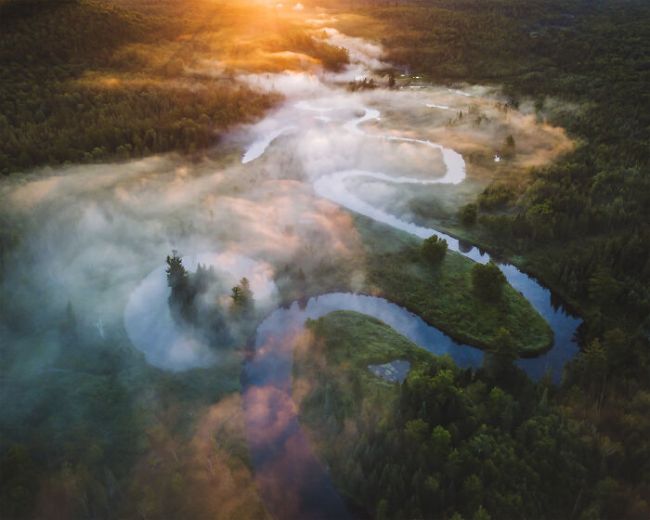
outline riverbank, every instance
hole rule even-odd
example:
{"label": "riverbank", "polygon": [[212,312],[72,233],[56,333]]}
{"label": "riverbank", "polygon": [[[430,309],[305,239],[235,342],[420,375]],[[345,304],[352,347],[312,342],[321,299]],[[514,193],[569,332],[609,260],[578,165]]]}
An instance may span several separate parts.
{"label": "riverbank", "polygon": [[310,297],[329,292],[353,292],[382,297],[408,309],[458,342],[488,350],[497,347],[500,329],[508,329],[514,345],[523,357],[539,355],[553,346],[553,332],[545,320],[520,293],[509,285],[505,287],[502,301],[498,303],[487,302],[475,296],[471,282],[471,270],[475,262],[449,250],[440,266],[430,266],[420,253],[420,240],[412,236],[356,214],[354,221],[364,251],[358,258],[342,263],[337,271],[300,271],[299,265],[293,266],[295,272],[281,272],[286,283],[279,283],[282,304],[287,305],[296,300],[305,301]]}
{"label": "riverbank", "polygon": [[398,232],[386,233],[381,225],[365,221],[358,228],[364,238],[367,254],[368,286],[372,294],[380,295],[407,308],[458,341],[486,349],[498,347],[499,330],[506,328],[521,356],[534,356],[550,348],[553,343],[553,332],[543,318],[523,296],[508,284],[504,288],[502,301],[496,303],[484,301],[475,294],[471,281],[471,270],[475,263],[459,254],[449,250],[440,265],[432,266],[421,256],[420,241],[411,236]]}
{"label": "riverbank", "polygon": [[[432,356],[377,320],[352,312],[334,312],[307,324],[309,336],[294,350],[293,397],[299,409],[301,426],[306,431],[321,460],[327,463],[334,482],[346,499],[375,518],[418,517],[475,517],[482,511],[500,518],[514,517],[524,509],[529,517],[537,517],[553,508],[554,517],[565,517],[575,502],[571,492],[583,485],[583,473],[590,463],[574,425],[567,425],[547,403],[539,404],[542,390],[504,364],[499,368],[491,364],[473,374],[460,369],[448,358]],[[398,359],[411,362],[410,372],[403,384],[389,382],[368,370],[368,364],[390,362]],[[551,477],[558,467],[565,468],[559,482]],[[498,387],[493,370],[500,371]],[[479,482],[480,490],[472,487],[474,479]],[[541,423],[551,430],[536,430]]]}

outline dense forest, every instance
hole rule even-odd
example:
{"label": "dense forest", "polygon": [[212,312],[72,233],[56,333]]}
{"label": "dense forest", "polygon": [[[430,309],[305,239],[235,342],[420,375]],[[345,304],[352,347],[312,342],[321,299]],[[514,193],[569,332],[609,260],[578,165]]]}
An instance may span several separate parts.
{"label": "dense forest", "polygon": [[[482,370],[460,370],[450,358],[430,356],[380,322],[356,313],[335,312],[308,325],[315,338],[309,347],[296,353],[295,380],[308,381],[306,394],[300,396],[302,417],[332,468],[336,482],[350,500],[376,518],[451,518],[455,519],[578,518],[616,517],[619,505],[612,496],[615,484],[607,479],[606,456],[597,444],[590,441],[585,427],[565,417],[554,401],[555,390],[548,380],[535,385],[512,363],[517,356],[503,348],[487,356]],[[396,358],[409,360],[412,368],[403,384],[387,383],[369,372],[368,364],[389,362]]]}
{"label": "dense forest", "polygon": [[[153,6],[143,2],[94,2],[90,0],[50,1],[10,0],[0,3],[0,172],[5,174],[44,165],[135,158],[168,151],[192,153],[217,143],[220,133],[232,125],[257,118],[278,100],[277,96],[261,94],[236,81],[233,71],[223,70],[217,76],[194,69],[199,63],[225,51],[220,47],[227,38],[220,33],[240,24],[254,13],[254,6],[233,7],[196,0],[181,7],[173,2],[162,2]],[[276,28],[267,27],[258,46],[279,52],[289,50],[304,53],[335,71],[348,61],[347,52],[308,35],[291,23],[275,20]],[[244,60],[236,63],[238,68],[256,67],[263,71],[273,64],[257,64]],[[241,58],[242,49],[229,50]]]}
{"label": "dense forest", "polygon": [[[361,8],[357,11],[375,21],[362,31],[375,32],[379,26],[391,61],[438,82],[472,82],[501,84],[513,105],[532,98],[540,118],[545,118],[545,103],[555,97],[577,107],[560,113],[553,122],[567,128],[580,146],[557,164],[530,172],[526,182],[514,184],[498,177],[478,200],[478,229],[471,230],[491,246],[513,253],[526,252],[531,267],[594,319],[588,321],[595,335],[602,334],[609,324],[625,321],[634,330],[650,313],[650,258],[648,230],[650,181],[648,173],[650,139],[649,100],[650,8],[645,1],[626,1],[624,7],[608,2],[513,2],[433,1],[425,4],[405,2],[396,7]],[[356,20],[341,24],[354,32]],[[602,304],[610,305],[603,313]]]}
{"label": "dense forest", "polygon": [[513,106],[531,99],[540,119],[547,117],[547,107],[556,98],[573,108],[554,113],[552,121],[565,127],[578,144],[575,150],[548,167],[531,170],[524,179],[496,178],[476,202],[460,211],[456,231],[519,263],[561,294],[585,319],[581,332],[582,352],[572,364],[554,401],[565,415],[592,428],[591,441],[612,452],[606,464],[612,508],[600,514],[605,517],[647,517],[650,488],[649,446],[650,317],[650,94],[650,6],[644,1],[613,2],[499,1],[430,2],[368,3],[355,4],[354,11],[372,22],[361,26],[353,17],[341,23],[343,28],[361,34],[380,33],[390,59],[398,66],[440,83],[473,82],[501,85]]}
{"label": "dense forest", "polygon": [[[511,253],[526,253],[530,267],[555,286],[592,319],[587,320],[594,335],[602,334],[609,325],[623,322],[635,331],[650,313],[650,240],[648,236],[650,180],[648,175],[650,138],[649,99],[650,9],[646,2],[624,2],[625,9],[611,3],[567,2],[471,2],[405,2],[396,7],[357,9],[383,27],[383,42],[392,61],[438,82],[477,82],[501,84],[514,106],[524,99],[533,99],[540,118],[545,117],[544,104],[553,97],[576,104],[578,109],[565,111],[553,122],[565,126],[579,143],[578,148],[555,165],[531,171],[526,181],[514,185],[498,178],[478,199],[478,228],[471,231],[496,248]],[[473,219],[460,214],[458,218],[471,227]],[[363,30],[376,31],[374,25]]]}

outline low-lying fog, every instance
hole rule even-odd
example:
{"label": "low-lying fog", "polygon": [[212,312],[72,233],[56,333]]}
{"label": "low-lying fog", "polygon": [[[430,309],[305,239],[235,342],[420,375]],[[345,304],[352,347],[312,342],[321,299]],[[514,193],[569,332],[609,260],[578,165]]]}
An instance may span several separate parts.
{"label": "low-lying fog", "polygon": [[[249,278],[261,315],[279,304],[276,276],[287,264],[299,264],[307,274],[320,266],[341,264],[363,253],[350,213],[316,194],[313,183],[335,172],[354,169],[428,181],[441,179],[466,202],[504,167],[516,172],[552,159],[572,146],[562,130],[539,122],[531,111],[507,108],[495,89],[474,86],[461,90],[412,84],[392,91],[385,87],[386,77],[375,77],[380,89],[351,92],[345,83],[371,75],[370,70],[383,67],[380,47],[327,29],[331,43],[348,47],[353,62],[340,74],[297,73],[244,75],[239,79],[260,89],[280,91],[286,100],[257,124],[236,130],[207,157],[195,161],[172,154],[124,163],[75,166],[18,174],[2,181],[0,196],[1,216],[19,238],[18,245],[6,255],[2,284],[2,341],[17,345],[23,353],[8,374],[36,373],[48,367],[59,351],[60,336],[54,333],[72,310],[82,341],[123,335],[125,330],[134,347],[144,352],[151,364],[174,371],[219,361],[209,347],[175,335],[173,322],[159,317],[166,312],[165,258],[173,249],[185,256],[190,267],[198,261],[215,265],[227,289],[244,276]],[[379,179],[349,179],[349,189],[376,207],[393,207],[409,192]],[[464,156],[464,171],[453,178],[445,178],[444,151]],[[516,156],[505,164],[498,161],[508,135],[516,140]],[[350,278],[351,289],[364,277],[360,271]],[[421,187],[435,198],[438,187],[434,184]],[[430,147],[407,139],[438,144]]]}
{"label": "low-lying fog", "polygon": [[[3,442],[24,442],[39,458],[45,453],[52,475],[39,492],[45,508],[60,502],[56,486],[88,478],[87,463],[112,461],[92,474],[108,492],[144,517],[152,503],[168,514],[165,490],[175,488],[179,474],[186,480],[181,492],[207,516],[261,518],[267,508],[298,519],[306,498],[338,496],[301,431],[290,392],[293,340],[305,340],[303,321],[343,307],[375,315],[421,345],[467,353],[442,334],[391,303],[367,296],[333,295],[272,312],[295,297],[287,282],[302,275],[322,292],[363,289],[365,249],[351,209],[422,237],[436,225],[410,213],[413,200],[452,217],[461,205],[470,202],[495,177],[520,175],[529,167],[544,164],[573,146],[562,130],[550,126],[524,102],[518,110],[508,106],[498,89],[478,86],[431,87],[409,77],[398,77],[398,88],[389,89],[382,57],[382,47],[329,29],[331,18],[312,18],[315,33],[349,50],[351,64],[340,73],[321,72],[309,61],[309,71],[268,74],[240,73],[238,80],[263,91],[280,92],[285,100],[256,124],[235,129],[200,158],[171,154],[122,163],[69,166],[15,174],[0,181],[0,353],[10,353],[0,366]],[[180,327],[169,306],[165,258],[177,250],[191,272],[200,264],[214,267],[218,282],[203,296],[227,315],[231,288],[248,278],[258,318],[265,319],[254,356],[248,358],[240,386],[243,353],[219,348],[191,327]],[[187,85],[195,74],[215,77],[233,66],[211,58],[187,71]],[[355,91],[348,85],[371,77],[379,88]],[[118,491],[111,470],[124,464]],[[548,294],[536,286],[533,300],[546,302]],[[83,462],[76,467],[68,445]],[[510,135],[515,141],[514,151],[506,145]],[[510,265],[509,281],[519,273]],[[481,362],[481,351],[468,361]],[[473,260],[488,261],[476,251]],[[246,429],[248,446],[240,447]]]}

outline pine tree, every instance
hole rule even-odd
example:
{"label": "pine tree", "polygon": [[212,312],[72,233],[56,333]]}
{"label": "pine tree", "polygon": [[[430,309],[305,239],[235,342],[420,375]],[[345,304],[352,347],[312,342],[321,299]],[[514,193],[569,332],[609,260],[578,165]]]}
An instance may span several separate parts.
{"label": "pine tree", "polygon": [[172,290],[179,288],[187,284],[188,278],[188,273],[182,263],[182,259],[176,250],[172,250],[172,256],[167,256],[166,260],[167,266],[166,270],[168,286],[172,288]]}
{"label": "pine tree", "polygon": [[231,311],[235,316],[240,316],[250,314],[254,308],[254,298],[248,279],[245,277],[241,279],[239,284],[232,288],[231,297],[232,302]]}

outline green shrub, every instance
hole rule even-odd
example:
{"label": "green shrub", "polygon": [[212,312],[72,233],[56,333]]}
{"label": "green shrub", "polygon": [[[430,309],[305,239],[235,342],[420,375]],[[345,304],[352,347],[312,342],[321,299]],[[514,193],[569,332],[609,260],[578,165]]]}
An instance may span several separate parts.
{"label": "green shrub", "polygon": [[423,241],[421,248],[421,253],[426,260],[433,264],[438,264],[443,260],[447,251],[448,245],[445,240],[433,235]]}
{"label": "green shrub", "polygon": [[506,282],[505,277],[497,265],[490,261],[487,265],[477,264],[472,268],[472,282],[474,290],[481,299],[495,301],[501,299],[503,288]]}

